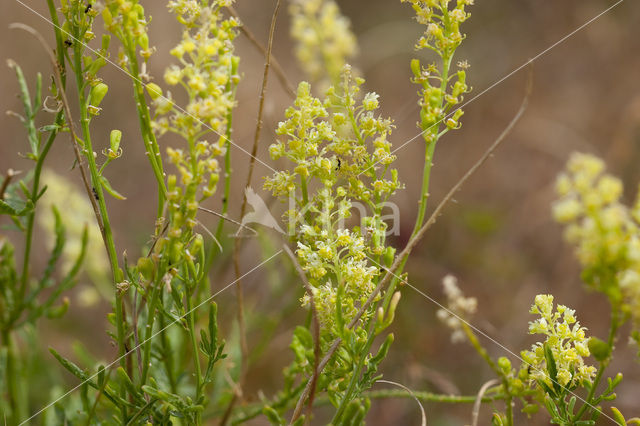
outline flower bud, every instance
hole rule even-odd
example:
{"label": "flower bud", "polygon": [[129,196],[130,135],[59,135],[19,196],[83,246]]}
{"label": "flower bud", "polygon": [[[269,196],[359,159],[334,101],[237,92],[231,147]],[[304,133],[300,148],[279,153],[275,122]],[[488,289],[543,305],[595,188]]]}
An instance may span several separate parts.
{"label": "flower bud", "polygon": [[498,365],[503,373],[508,374],[511,370],[511,363],[508,358],[504,357],[500,357],[498,360]]}

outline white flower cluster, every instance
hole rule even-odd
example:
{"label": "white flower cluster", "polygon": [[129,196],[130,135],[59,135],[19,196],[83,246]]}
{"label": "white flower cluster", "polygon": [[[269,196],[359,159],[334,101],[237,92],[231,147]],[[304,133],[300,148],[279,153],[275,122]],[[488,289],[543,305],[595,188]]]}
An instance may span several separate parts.
{"label": "white flower cluster", "polygon": [[634,322],[636,340],[640,326],[640,198],[636,201],[636,205],[631,209],[619,202],[623,189],[621,181],[615,177],[603,173],[605,168],[604,161],[592,155],[579,153],[573,153],[567,164],[567,172],[559,175],[556,182],[556,191],[560,197],[552,206],[553,216],[557,221],[566,225],[565,234],[566,238],[575,248],[577,256],[583,267],[583,278],[587,284],[606,294],[614,305],[621,305],[624,312],[631,316]]}
{"label": "white flower cluster", "polygon": [[451,337],[452,342],[457,343],[461,342],[465,340],[465,335],[462,329],[462,324],[460,318],[465,319],[466,317],[475,313],[477,308],[477,299],[472,297],[464,297],[464,295],[457,285],[457,278],[449,274],[444,277],[442,283],[444,288],[444,292],[448,300],[447,309],[439,309],[436,316],[449,327],[453,330]]}

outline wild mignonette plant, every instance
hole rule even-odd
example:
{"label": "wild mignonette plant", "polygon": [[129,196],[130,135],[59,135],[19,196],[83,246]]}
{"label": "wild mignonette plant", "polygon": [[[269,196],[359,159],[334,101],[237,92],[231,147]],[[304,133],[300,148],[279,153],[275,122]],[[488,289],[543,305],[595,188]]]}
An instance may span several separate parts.
{"label": "wild mignonette plant", "polygon": [[[269,148],[273,160],[284,157],[294,164],[293,171],[280,171],[265,180],[265,185],[274,195],[289,199],[294,208],[286,212],[286,220],[297,248],[297,258],[311,285],[311,293],[303,297],[302,304],[309,307],[312,297],[320,328],[320,347],[324,352],[336,337],[349,342],[340,358],[330,361],[318,381],[319,390],[328,389],[331,401],[339,408],[332,423],[342,422],[345,410],[361,392],[371,386],[377,367],[393,338],[390,334],[375,356],[366,355],[375,337],[391,323],[399,297],[398,292],[389,311],[376,317],[374,307],[370,306],[362,313],[358,313],[372,294],[380,278],[379,262],[386,258],[387,266],[391,266],[395,250],[385,244],[386,224],[382,218],[384,204],[400,185],[396,170],[389,168],[394,159],[387,138],[392,130],[391,120],[376,116],[378,94],[368,93],[358,100],[359,86],[365,82],[360,79],[353,80],[350,67],[345,65],[341,86],[328,88],[325,100],[312,97],[308,83],[300,83],[294,106],[287,109],[285,122],[281,122],[276,132],[284,138]],[[351,216],[356,201],[366,209],[360,212],[360,225],[350,228],[344,225]],[[310,377],[314,373],[311,367],[315,364],[306,358],[295,360],[299,365],[291,367]],[[298,329],[298,345],[312,335],[305,329]],[[356,409],[363,414],[367,411],[361,406]],[[306,332],[306,339],[299,336]]]}
{"label": "wild mignonette plant", "polygon": [[[350,65],[358,48],[356,38],[335,0],[292,0],[288,4],[295,55],[307,81],[300,81],[291,105],[269,139],[272,173],[264,176],[263,187],[286,206],[280,236],[256,229],[267,262],[286,250],[292,269],[274,278],[292,308],[308,318],[287,334],[292,350],[277,393],[256,395],[244,378],[263,353],[262,344],[248,340],[245,323],[219,325],[215,297],[241,278],[222,288],[212,267],[228,259],[225,228],[246,228],[247,217],[233,218],[232,180],[241,179],[231,169],[238,104],[236,93],[244,75],[235,43],[242,31],[266,56],[255,141],[259,141],[269,69],[275,67],[282,82],[288,79],[270,53],[281,0],[276,0],[268,46],[261,46],[239,17],[232,0],[170,0],[165,11],[175,17],[181,33],[168,52],[158,52],[148,33],[153,21],[139,0],[106,0],[100,4],[79,0],[46,0],[53,35],[49,38],[22,24],[13,26],[35,36],[51,59],[50,78],[29,82],[19,64],[8,62],[16,77],[22,110],[14,114],[24,126],[26,143],[17,147],[33,165],[27,172],[6,171],[0,184],[0,212],[17,237],[0,234],[0,413],[5,424],[76,424],[169,425],[238,424],[259,417],[272,424],[363,425],[376,398],[411,397],[419,401],[451,403],[491,403],[493,425],[514,425],[521,413],[564,425],[594,424],[605,416],[619,424],[640,424],[610,405],[623,375],[617,374],[602,383],[624,323],[631,322],[630,338],[640,341],[640,200],[631,208],[621,204],[622,182],[604,173],[604,162],[588,154],[574,154],[557,181],[558,200],[552,205],[553,218],[566,226],[566,239],[575,249],[587,287],[605,295],[611,306],[610,332],[606,338],[588,337],[574,309],[555,303],[553,294],[539,294],[533,301],[528,333],[540,338],[528,349],[495,359],[477,336],[486,334],[471,324],[480,307],[476,298],[465,296],[452,274],[443,279],[446,301],[436,315],[452,332],[452,343],[468,342],[496,375],[474,396],[444,395],[414,390],[382,378],[381,369],[394,341],[393,325],[402,293],[413,287],[403,267],[450,195],[427,217],[431,172],[437,143],[447,132],[460,128],[469,64],[456,57],[472,0],[408,0],[424,30],[414,48],[435,54],[433,63],[414,59],[406,66],[418,87],[419,129],[424,145],[424,161],[416,220],[405,247],[394,248],[388,234],[393,227],[390,201],[403,186],[392,143],[395,124],[381,112],[383,102]],[[134,143],[140,143],[149,164],[143,168],[155,179],[155,220],[145,225],[151,237],[131,259],[120,245],[109,213],[130,201],[110,183],[114,162],[127,162]],[[59,341],[44,356],[42,332],[67,313],[72,299],[92,308],[103,301],[112,308],[105,321],[114,350],[111,359],[77,343],[71,357]],[[103,101],[110,95],[104,67],[117,65],[129,75],[138,127],[136,134],[101,130]],[[72,147],[71,173],[82,186],[83,194],[55,170],[48,154],[56,141],[64,139]],[[200,215],[214,199],[220,202],[216,232],[207,231]],[[151,60],[165,53],[173,58],[160,79],[150,74]],[[76,377],[75,388],[64,388],[63,370]],[[401,391],[371,389],[378,382],[396,384]],[[224,309],[244,313],[242,296]],[[284,244],[285,248],[273,255],[267,249]],[[46,260],[39,262],[36,255],[47,250]],[[235,270],[242,259],[234,249]],[[474,424],[478,424],[478,408],[473,408]]]}

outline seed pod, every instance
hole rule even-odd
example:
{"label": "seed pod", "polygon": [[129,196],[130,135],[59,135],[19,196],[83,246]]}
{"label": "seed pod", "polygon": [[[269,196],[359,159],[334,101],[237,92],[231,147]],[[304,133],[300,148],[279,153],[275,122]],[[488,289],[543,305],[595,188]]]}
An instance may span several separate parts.
{"label": "seed pod", "polygon": [[384,250],[383,259],[384,263],[386,267],[391,267],[393,263],[395,257],[396,249],[392,247],[388,247]]}
{"label": "seed pod", "polygon": [[154,262],[150,258],[146,257],[142,257],[138,259],[137,266],[138,271],[146,281],[151,281],[153,278],[154,266]]}
{"label": "seed pod", "polygon": [[100,104],[106,95],[108,91],[108,86],[103,83],[99,83],[91,89],[89,101],[90,105],[98,108]]}
{"label": "seed pod", "polygon": [[146,89],[150,96],[152,100],[154,100],[161,96],[162,96],[163,93],[161,87],[154,83],[150,83],[146,85]]}
{"label": "seed pod", "polygon": [[119,130],[115,129],[111,131],[110,136],[110,148],[114,153],[118,152],[122,136],[122,132]]}
{"label": "seed pod", "polygon": [[412,59],[410,66],[413,73],[416,78],[420,78],[421,76],[421,68],[420,61],[417,59]]}

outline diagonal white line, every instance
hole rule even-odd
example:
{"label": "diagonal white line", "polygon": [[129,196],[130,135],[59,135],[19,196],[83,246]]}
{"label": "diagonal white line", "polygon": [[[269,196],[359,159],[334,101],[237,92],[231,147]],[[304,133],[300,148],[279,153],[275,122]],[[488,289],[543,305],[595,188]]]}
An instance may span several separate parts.
{"label": "diagonal white line", "polygon": [[[384,269],[388,273],[395,277],[400,282],[409,287],[437,306],[469,327],[477,333],[490,341],[506,352],[514,357],[532,369],[540,372],[544,371],[530,364],[523,359],[506,346],[490,336],[486,333],[457,314],[440,303],[436,300],[393,272],[385,266],[382,265],[375,260],[368,256],[367,257],[368,259],[380,268]],[[618,424],[613,418],[609,416],[602,410],[589,403],[577,394],[569,390],[570,394],[586,404],[591,408],[600,412],[604,416],[609,419],[615,424]],[[549,379],[556,384],[561,385],[552,379]]]}
{"label": "diagonal white line", "polygon": [[[18,3],[51,25],[59,30],[77,43],[79,43],[89,50],[97,56],[102,58],[108,63],[112,65],[133,80],[138,82],[146,87],[148,85],[131,74],[125,69],[103,55],[98,51],[75,37],[60,26],[56,26],[52,21],[26,4],[21,0],[14,0]],[[210,126],[188,112],[183,108],[174,103],[173,105],[182,113],[192,118],[209,130],[228,141],[233,146],[254,159],[275,173],[275,169],[252,154],[243,148],[215,130]],[[163,95],[161,94],[158,96],[165,100],[171,101]]]}
{"label": "diagonal white line", "polygon": [[[271,256],[247,272],[230,283],[178,318],[137,345],[104,367],[107,369],[111,367],[136,350],[144,344],[151,340],[188,315],[209,302],[218,295],[226,290],[248,275],[260,268],[284,251],[281,249]],[[86,383],[90,381],[100,373],[95,373],[74,387],[58,398],[42,408],[30,417],[22,421],[18,426],[21,426],[27,423],[52,406],[72,393]]]}
{"label": "diagonal white line", "polygon": [[[579,32],[622,3],[625,0],[618,0],[618,1],[580,26],[569,33],[533,57],[486,88],[469,100],[446,115],[440,120],[414,136],[403,143],[398,147],[391,151],[392,155],[427,132],[436,126],[438,126],[445,120],[453,115],[457,111],[465,107],[508,79],[531,63],[537,60],[559,45]],[[366,172],[377,165],[379,160],[360,173],[361,174]]]}

